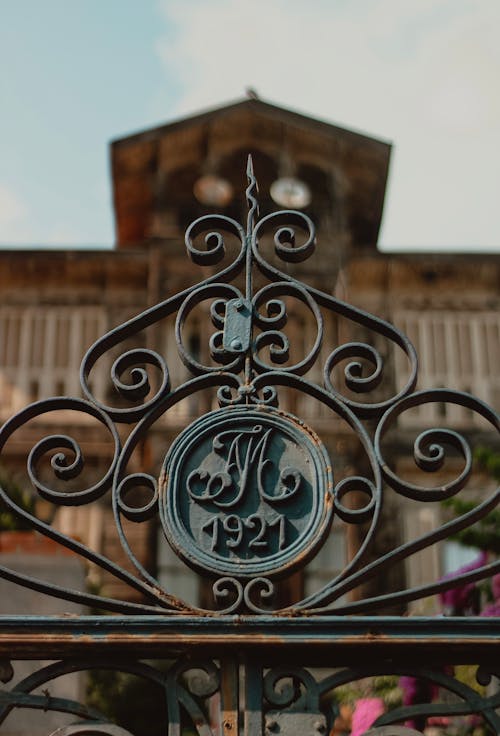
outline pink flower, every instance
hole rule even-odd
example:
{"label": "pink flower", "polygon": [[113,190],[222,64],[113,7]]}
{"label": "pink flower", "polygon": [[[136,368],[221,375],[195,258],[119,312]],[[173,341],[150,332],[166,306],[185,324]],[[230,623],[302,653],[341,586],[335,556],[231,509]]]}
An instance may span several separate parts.
{"label": "pink flower", "polygon": [[497,574],[493,576],[491,583],[493,596],[495,601],[500,601],[500,574]]}
{"label": "pink flower", "polygon": [[401,676],[399,680],[399,685],[403,693],[403,705],[411,705],[417,702],[418,694],[419,692],[418,679],[412,676]]}
{"label": "pink flower", "polygon": [[[431,703],[438,694],[439,690],[438,686],[434,683],[422,679],[418,679],[413,676],[406,675],[399,677],[399,686],[402,691],[402,701],[404,706],[426,703]],[[404,724],[409,728],[418,729],[419,723],[415,720],[409,720]]]}
{"label": "pink flower", "polygon": [[385,712],[385,706],[382,698],[362,698],[357,701],[355,707],[352,717],[352,725],[351,736],[361,736],[371,727],[378,717]]}
{"label": "pink flower", "polygon": [[427,725],[432,726],[445,727],[450,724],[450,718],[445,716],[432,716],[427,719]]}
{"label": "pink flower", "polygon": [[[467,582],[458,585],[454,588],[441,592],[439,596],[441,603],[445,608],[450,610],[455,614],[464,613],[467,609],[471,607],[472,599],[472,595],[475,589],[475,582]],[[443,581],[452,579],[464,573],[471,572],[481,567],[487,563],[488,556],[486,552],[481,552],[481,554],[472,562],[456,571],[448,574],[442,578]]]}
{"label": "pink flower", "polygon": [[481,611],[479,615],[483,617],[500,617],[500,600],[498,600],[494,603],[490,603]]}

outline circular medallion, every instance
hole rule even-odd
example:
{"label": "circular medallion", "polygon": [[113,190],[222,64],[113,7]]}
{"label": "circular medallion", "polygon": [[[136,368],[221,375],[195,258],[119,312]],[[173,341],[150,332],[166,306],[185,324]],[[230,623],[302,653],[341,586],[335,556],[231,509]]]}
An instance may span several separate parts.
{"label": "circular medallion", "polygon": [[276,576],[305,563],[328,533],[332,518],[333,477],[326,450],[314,432],[289,414],[267,407],[236,407],[212,412],[197,420],[182,432],[173,443],[165,460],[160,481],[160,514],[165,536],[178,555],[199,572],[247,578],[257,575]]}

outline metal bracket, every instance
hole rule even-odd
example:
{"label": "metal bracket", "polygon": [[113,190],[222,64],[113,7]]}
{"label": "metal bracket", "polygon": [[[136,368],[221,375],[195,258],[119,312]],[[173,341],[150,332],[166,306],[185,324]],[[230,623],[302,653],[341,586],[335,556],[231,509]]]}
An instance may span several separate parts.
{"label": "metal bracket", "polygon": [[244,353],[250,348],[252,320],[252,305],[249,300],[241,298],[229,300],[226,305],[225,319],[223,337],[223,350],[231,353]]}

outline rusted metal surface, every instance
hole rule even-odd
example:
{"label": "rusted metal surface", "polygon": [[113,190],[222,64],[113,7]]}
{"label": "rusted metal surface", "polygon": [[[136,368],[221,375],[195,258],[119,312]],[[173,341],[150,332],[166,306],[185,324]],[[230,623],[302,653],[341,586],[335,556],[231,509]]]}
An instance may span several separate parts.
{"label": "rusted metal surface", "polygon": [[[398,724],[432,715],[478,716],[496,733],[500,733],[500,694],[466,686],[443,666],[478,663],[477,682],[484,688],[498,676],[499,619],[374,618],[371,614],[499,573],[500,561],[493,560],[453,578],[388,593],[349,597],[356,588],[387,573],[395,564],[477,522],[498,505],[500,489],[489,492],[473,510],[410,542],[400,543],[375,559],[369,553],[380,530],[385,491],[422,503],[436,503],[455,495],[465,487],[472,469],[472,450],[464,437],[449,429],[427,429],[414,440],[414,461],[426,474],[441,470],[449,447],[462,464],[455,477],[424,488],[400,478],[386,456],[385,440],[403,412],[429,402],[449,402],[481,415],[498,433],[500,420],[494,411],[470,395],[444,389],[416,391],[417,358],[409,339],[384,321],[298,281],[275,265],[275,260],[291,265],[308,259],[316,246],[313,222],[302,212],[283,211],[258,219],[257,183],[249,160],[246,227],[225,216],[207,215],[195,221],[186,232],[186,247],[193,262],[212,268],[209,278],[156,305],[103,336],[87,352],[80,370],[85,399],[59,397],[33,403],[0,429],[0,454],[19,428],[54,411],[82,414],[99,424],[114,452],[104,476],[76,488],[70,484],[84,477],[84,452],[74,437],[55,433],[38,440],[25,460],[33,491],[51,508],[97,503],[109,495],[118,539],[132,566],[126,569],[22,509],[4,488],[0,493],[5,506],[43,536],[128,585],[143,601],[117,600],[83,590],[68,589],[1,567],[1,577],[40,592],[123,616],[9,617],[0,618],[1,679],[9,683],[12,673],[8,662],[26,659],[59,659],[0,692],[0,725],[15,708],[69,713],[92,724],[89,733],[115,734],[119,732],[87,705],[49,694],[52,681],[71,672],[86,672],[100,668],[130,674],[160,689],[166,710],[165,734],[180,736],[186,722],[202,736],[322,735],[332,727],[335,692],[345,684],[384,674],[415,677],[453,695],[452,700],[396,709],[377,718],[374,735],[411,734]],[[156,520],[177,557],[211,582],[212,602],[204,607],[177,598],[136,558],[127,533],[127,523],[139,524]],[[332,420],[343,420],[357,439],[364,459],[363,469],[336,480],[335,465],[318,434],[279,404],[286,392],[310,397],[329,410]],[[304,568],[321,551],[333,521],[364,531],[354,557],[319,588],[282,606],[276,593],[281,580]],[[220,406],[191,423],[165,448],[154,473],[139,469],[134,461],[146,438],[180,401],[208,389]],[[356,340],[333,346],[326,359],[321,357],[326,312],[347,319],[404,353],[409,370],[405,381],[387,397],[378,392],[387,370],[380,349]],[[142,330],[168,317],[175,319],[176,347],[189,375],[182,384],[171,386],[167,357],[145,346],[138,338]],[[311,341],[303,355],[295,356],[286,330],[292,301],[308,314]],[[92,393],[92,374],[97,363],[112,354],[111,381],[121,400],[107,406]],[[207,350],[198,351],[187,334],[191,317],[202,305],[215,331],[199,334]],[[240,244],[235,257],[223,266],[225,244],[223,230]],[[258,245],[272,230],[276,260],[265,258]],[[319,368],[322,379],[312,379],[310,369]],[[352,494],[365,505],[348,503]],[[79,728],[61,733],[86,734]]]}
{"label": "rusted metal surface", "polygon": [[[75,439],[62,434],[50,435],[37,442],[27,457],[27,470],[35,492],[51,506],[93,504],[110,495],[118,539],[132,566],[127,569],[27,513],[1,488],[0,495],[7,507],[40,533],[129,586],[136,601],[110,599],[81,590],[70,590],[2,568],[0,576],[41,592],[115,613],[155,615],[197,614],[314,615],[371,614],[500,572],[500,561],[494,560],[453,580],[442,580],[378,595],[350,597],[353,591],[385,574],[393,566],[482,518],[499,503],[500,490],[489,492],[475,509],[416,539],[396,546],[375,559],[369,556],[381,526],[385,490],[421,503],[436,503],[459,493],[470,477],[473,454],[466,439],[450,429],[427,429],[415,439],[414,460],[426,474],[441,470],[449,448],[463,463],[455,478],[425,488],[401,478],[386,457],[385,439],[405,411],[429,402],[449,402],[480,414],[498,432],[500,420],[494,411],[468,394],[442,389],[415,392],[418,362],[410,340],[388,323],[297,280],[265,258],[258,245],[272,231],[276,258],[287,265],[309,259],[315,247],[314,225],[304,212],[282,211],[258,219],[257,183],[249,160],[246,227],[226,216],[208,215],[193,222],[186,231],[186,248],[194,263],[220,269],[203,281],[151,308],[100,338],[88,351],[81,365],[81,383],[86,399],[53,398],[31,404],[0,429],[0,451],[22,425],[56,410],[87,416],[101,427],[114,451],[108,469],[101,479],[65,492],[59,485],[84,480],[84,453]],[[213,601],[204,608],[175,597],[137,557],[127,532],[127,522],[139,524],[158,520],[169,543],[182,561],[212,582]],[[332,420],[343,420],[356,437],[364,457],[364,470],[335,481],[332,470],[335,466],[314,430],[279,407],[283,391],[308,396],[330,409]],[[283,608],[276,593],[276,582],[308,564],[325,543],[333,517],[348,528],[364,529],[355,557],[320,587]],[[220,409],[201,417],[181,432],[167,451],[159,481],[153,470],[138,470],[133,460],[148,435],[183,398],[207,389],[216,394]],[[406,354],[409,372],[400,390],[382,398],[377,391],[387,371],[381,352],[370,344],[357,341],[336,345],[319,366],[324,337],[324,312],[344,317]],[[167,357],[146,347],[129,347],[143,329],[174,315],[177,350],[190,375],[182,385],[171,386]],[[292,301],[308,314],[311,342],[305,353],[291,359],[287,306]],[[122,402],[118,405],[105,405],[91,392],[94,365],[112,353],[111,381]],[[208,349],[198,354],[185,333],[193,312],[202,304],[212,323],[214,334],[199,334]],[[241,245],[233,260],[225,263],[224,231]],[[322,384],[308,375],[313,366],[323,372]],[[122,448],[123,425],[132,427]],[[349,503],[352,497],[365,499],[363,505]]]}
{"label": "rusted metal surface", "polygon": [[265,651],[273,651],[273,656],[292,658],[305,655],[308,665],[334,658],[343,664],[356,654],[360,656],[383,656],[399,652],[398,656],[405,657],[410,652],[414,659],[431,657],[444,661],[474,661],[480,653],[482,657],[497,656],[495,646],[500,638],[500,621],[482,618],[442,618],[358,617],[276,618],[234,617],[183,617],[155,620],[145,617],[118,618],[113,616],[83,617],[77,616],[68,618],[24,617],[2,618],[0,633],[0,656],[17,658],[78,656],[91,653],[102,655],[109,651],[116,655],[130,653],[141,657],[179,655],[202,649],[213,654],[244,650],[247,656],[257,651],[260,659]]}

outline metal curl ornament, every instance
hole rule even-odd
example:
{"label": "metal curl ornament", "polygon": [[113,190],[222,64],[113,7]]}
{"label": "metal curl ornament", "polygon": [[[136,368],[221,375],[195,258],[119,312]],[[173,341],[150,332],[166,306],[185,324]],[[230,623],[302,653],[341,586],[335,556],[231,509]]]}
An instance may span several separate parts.
{"label": "metal curl ornament", "polygon": [[[41,482],[37,470],[43,459],[53,451],[62,447],[71,453],[71,458],[61,451],[50,456],[50,466],[59,480],[68,481],[78,477],[84,467],[84,459],[78,444],[73,438],[57,435],[46,437],[35,444],[27,459],[27,471],[34,488],[46,501],[59,506],[79,506],[96,501],[110,489],[114,473],[119,461],[121,447],[116,428],[110,419],[102,411],[85,400],[58,397],[37,402],[27,407],[3,426],[0,432],[0,452],[18,429],[32,420],[58,410],[79,412],[98,420],[109,432],[112,442],[110,463],[102,478],[88,488],[66,492],[58,491]],[[27,588],[59,598],[122,613],[139,612],[159,612],[163,605],[168,608],[167,596],[163,600],[142,582],[108,558],[58,531],[14,502],[6,491],[0,487],[0,498],[9,509],[45,537],[72,551],[82,559],[89,561],[141,593],[147,603],[137,604],[132,602],[115,600],[85,592],[64,588],[59,585],[34,578],[1,565],[0,576]]]}
{"label": "metal curl ornament", "polygon": [[[204,266],[209,266],[217,264],[224,258],[225,252],[224,238],[220,230],[228,232],[236,236],[243,245],[245,235],[241,225],[236,221],[228,217],[221,215],[207,215],[196,219],[187,229],[185,235],[185,242],[187,251],[190,257],[196,264]],[[208,231],[205,237],[206,250],[201,250],[194,247],[194,239],[200,234]],[[210,231],[215,227],[218,231]]]}
{"label": "metal curl ornament", "polygon": [[422,501],[439,501],[453,496],[465,486],[472,472],[472,454],[469,443],[463,436],[451,429],[433,429],[421,432],[415,441],[414,447],[415,461],[418,467],[426,472],[435,472],[442,468],[445,458],[444,444],[452,447],[463,459],[463,469],[453,480],[435,487],[423,487],[399,478],[390,468],[384,457],[381,445],[385,435],[404,411],[428,403],[443,402],[462,406],[475,412],[488,421],[496,431],[500,433],[500,421],[498,415],[484,403],[467,394],[445,389],[435,389],[416,392],[401,400],[386,412],[380,421],[376,431],[374,443],[377,456],[384,478],[389,485],[400,494],[412,499]]}
{"label": "metal curl ornament", "polygon": [[[65,481],[73,480],[81,474],[84,466],[84,461],[81,449],[76,440],[66,435],[50,435],[38,441],[30,451],[27,460],[27,470],[31,483],[43,499],[59,504],[75,506],[97,500],[111,487],[112,477],[119,456],[120,444],[116,429],[105,413],[84,400],[59,397],[53,399],[43,400],[30,405],[5,424],[0,431],[0,453],[12,434],[22,426],[32,420],[55,411],[71,411],[87,415],[97,420],[108,432],[112,442],[111,451],[113,456],[108,469],[101,479],[88,488],[70,492],[62,492],[51,488],[38,477],[37,469],[43,458],[50,454],[50,466],[56,478]],[[60,450],[70,451],[71,459],[67,453]]]}
{"label": "metal curl ornament", "polygon": [[[269,606],[265,607],[266,600],[270,604],[274,598],[275,592],[274,584],[269,579],[262,577],[258,577],[247,582],[244,588],[244,601],[246,606],[251,612],[260,614],[269,612]],[[255,595],[260,599],[261,605],[254,601]]]}
{"label": "metal curl ornament", "polygon": [[265,298],[261,290],[257,304],[257,297],[254,298],[254,302],[257,310],[254,314],[255,324],[261,328],[272,327],[277,330],[281,330],[285,325],[287,321],[287,316],[285,303],[282,300],[274,298],[270,299],[264,304],[268,315],[263,315],[258,311],[260,304]]}
{"label": "metal curl ornament", "polygon": [[262,387],[261,389],[253,386],[250,387],[251,391],[247,392],[250,398],[250,402],[254,404],[267,406],[278,407],[279,403],[278,397],[278,393],[275,387],[267,385]]}
{"label": "metal curl ornament", "polygon": [[[184,301],[177,314],[175,329],[175,333],[179,356],[186,367],[195,375],[200,375],[220,370],[219,366],[212,366],[203,364],[188,352],[184,344],[183,335],[184,325],[191,311],[202,302],[212,299],[211,312],[212,320],[218,328],[225,320],[221,313],[222,303],[227,304],[228,300],[242,298],[240,290],[233,285],[222,283],[214,283],[202,286],[192,292]],[[222,334],[219,330],[210,340],[210,346],[212,357],[219,362],[224,364],[227,370],[237,372],[241,369],[242,357],[239,353],[227,354],[222,347]]]}
{"label": "metal curl ornament", "polygon": [[[98,500],[110,489],[116,535],[135,574],[22,510],[0,487],[0,500],[41,534],[130,587],[134,600],[114,600],[39,580],[0,565],[0,577],[41,593],[119,614],[139,614],[128,621],[107,616],[43,618],[14,616],[1,626],[4,653],[22,653],[18,659],[44,654],[45,658],[65,657],[2,692],[0,724],[17,708],[61,711],[94,723],[64,727],[64,733],[118,732],[89,707],[39,690],[58,676],[95,668],[128,672],[158,690],[166,714],[164,731],[174,734],[189,728],[207,736],[217,729],[229,733],[328,733],[334,717],[335,689],[371,676],[410,674],[452,695],[436,702],[397,706],[378,716],[365,736],[420,736],[420,732],[393,724],[436,716],[478,716],[495,733],[500,733],[500,694],[491,690],[483,694],[442,669],[443,664],[470,662],[479,652],[478,684],[488,686],[497,670],[498,621],[408,617],[361,617],[461,586],[468,586],[500,572],[498,558],[446,579],[383,593],[369,585],[409,558],[486,518],[500,503],[500,488],[468,511],[425,533],[381,551],[376,538],[392,494],[435,503],[461,490],[470,475],[473,454],[465,438],[451,429],[427,429],[419,433],[413,444],[415,466],[424,473],[437,473],[451,456],[461,458],[455,479],[428,489],[404,481],[387,463],[381,448],[404,411],[431,402],[450,402],[479,413],[498,433],[500,419],[489,407],[466,394],[442,390],[413,393],[418,368],[412,343],[388,323],[296,281],[265,261],[258,248],[258,240],[272,224],[276,254],[285,262],[297,263],[310,256],[314,245],[313,224],[300,213],[278,213],[257,222],[257,186],[250,160],[246,194],[249,207],[246,232],[232,220],[207,216],[192,224],[185,237],[193,261],[211,267],[225,259],[224,237],[214,229],[218,224],[240,239],[241,249],[231,264],[201,283],[146,311],[98,340],[82,360],[82,386],[89,401],[57,398],[30,406],[0,429],[0,451],[16,430],[54,410],[75,410],[97,421],[112,437],[112,457],[99,483],[71,492],[83,474],[85,446],[59,430],[37,442],[27,457],[28,474],[38,495],[55,506],[78,505]],[[133,553],[134,523],[153,521],[158,514],[166,540],[181,560],[213,584],[213,604],[209,611],[182,601],[167,591]],[[141,347],[123,352],[112,364],[111,382],[131,408],[102,406],[92,395],[88,380],[96,362],[144,329],[177,314],[179,351],[193,376],[172,387],[164,357]],[[325,361],[322,382],[303,377],[319,358],[325,312],[352,321],[403,350],[410,369],[403,389],[383,401],[368,401],[383,383],[384,352],[359,341],[336,346]],[[285,607],[275,595],[275,583],[302,569],[322,550],[321,573],[339,562],[325,544],[342,524],[356,525],[357,550],[348,563],[311,593],[310,588],[323,574],[309,577],[306,597]],[[284,393],[292,401],[305,395],[329,411],[318,413],[318,428],[325,427],[340,455],[341,436],[329,421],[344,423],[358,442],[352,453],[363,469],[334,482],[334,472],[345,472],[335,456],[331,460],[318,434],[277,405]],[[286,303],[290,297],[299,299],[317,322],[313,349],[290,367],[283,362],[288,350]],[[206,300],[216,333],[205,338],[216,366],[205,366],[183,345],[182,324],[196,305]],[[191,422],[172,438],[182,412],[172,412],[175,421],[165,429],[171,408],[203,391],[217,397],[221,408]],[[331,376],[343,360],[345,389],[366,397],[366,402],[342,395]],[[164,459],[159,479],[153,476],[160,463],[148,453],[165,438]],[[273,282],[254,294],[253,272],[256,268]],[[117,423],[134,424],[121,448]],[[130,660],[136,658],[164,658],[164,668]],[[271,367],[257,356],[261,348],[269,348]],[[154,370],[162,373],[158,390],[149,379]],[[0,673],[5,681],[12,674],[4,664]],[[421,666],[422,661],[435,661],[434,669]],[[205,249],[193,240],[205,235]],[[60,493],[61,482],[68,482],[68,493]],[[418,655],[406,657],[418,645]]]}
{"label": "metal curl ornament", "polygon": [[[326,360],[324,370],[324,378],[325,386],[332,394],[340,395],[333,387],[330,376],[333,369],[342,361],[349,358],[362,358],[370,363],[373,369],[369,376],[363,376],[363,364],[358,361],[349,363],[344,370],[346,386],[352,391],[360,393],[366,393],[378,387],[382,379],[383,363],[380,353],[371,346],[362,343],[355,342],[344,345],[334,350]],[[350,403],[355,406],[355,402]]]}
{"label": "metal curl ornament", "polygon": [[240,581],[232,577],[227,576],[218,579],[213,584],[212,588],[214,599],[218,607],[218,615],[229,614],[239,610],[244,599],[243,585]]}
{"label": "metal curl ornament", "polygon": [[[253,365],[260,372],[269,370],[269,366],[257,356],[259,352],[264,346],[270,346],[270,356],[273,363],[285,363],[289,356],[289,341],[285,334],[279,331],[286,323],[286,313],[283,302],[276,297],[288,297],[296,299],[306,306],[309,312],[313,316],[316,327],[316,333],[313,345],[308,354],[295,364],[286,367],[286,371],[291,374],[303,375],[314,365],[320,352],[323,336],[323,320],[320,309],[314,300],[306,290],[298,284],[292,284],[288,281],[284,281],[266,285],[257,292],[253,299],[254,312],[258,315],[255,322],[266,329],[256,337],[253,359]],[[267,317],[259,315],[259,308],[265,303],[269,312]],[[272,326],[276,329],[269,330],[268,326]]]}
{"label": "metal curl ornament", "polygon": [[[126,352],[117,358],[114,362],[111,369],[111,376],[114,387],[123,398],[131,402],[140,401],[146,398],[151,389],[148,373],[144,367],[138,367],[138,364],[150,365],[158,369],[162,376],[162,383],[155,396],[162,395],[170,390],[170,382],[168,369],[165,361],[159,354],[152,350],[146,349],[134,349]],[[123,379],[123,373],[130,370],[130,377],[131,381],[126,383]]]}
{"label": "metal curl ornament", "polygon": [[[169,671],[167,682],[178,687],[181,680],[191,695],[201,698],[208,698],[215,694],[220,688],[220,672],[216,665],[210,661],[198,661],[189,659],[180,663]],[[191,673],[189,678],[184,677],[187,673]]]}
{"label": "metal curl ornament", "polygon": [[[296,709],[300,708],[306,711],[314,712],[318,709],[319,701],[319,684],[311,673],[302,667],[284,666],[278,666],[269,670],[264,677],[263,683],[266,700],[271,704],[276,706],[285,707],[294,705]],[[300,683],[301,687],[296,687]]]}
{"label": "metal curl ornament", "polygon": [[[160,386],[148,400],[128,408],[113,407],[98,400],[93,394],[89,385],[89,376],[93,365],[106,350],[101,350],[107,341],[103,337],[102,342],[98,341],[87,353],[82,362],[80,380],[84,393],[92,403],[111,419],[127,423],[133,423],[139,419],[161,400],[164,395],[170,391],[170,378],[167,364],[161,355],[151,349],[139,348],[127,351],[114,360],[111,369],[111,379],[113,387],[122,398],[131,403],[141,402],[147,397],[151,390],[151,386],[145,366],[150,366],[158,370],[161,376]],[[129,380],[125,381],[122,375],[129,370]]]}
{"label": "metal curl ornament", "polygon": [[218,403],[221,408],[224,407],[237,406],[245,402],[246,392],[240,390],[243,388],[241,385],[237,388],[226,385],[218,387],[217,394]]}
{"label": "metal curl ornament", "polygon": [[[281,211],[258,220],[257,182],[249,159],[246,230],[230,217],[207,215],[189,225],[185,237],[188,253],[195,263],[221,269],[209,277],[145,311],[97,340],[81,362],[81,385],[88,400],[54,399],[21,413],[0,431],[0,444],[29,419],[55,409],[76,409],[90,415],[112,433],[115,454],[103,478],[96,485],[64,493],[46,481],[40,470],[45,459],[55,480],[76,484],[84,469],[83,451],[76,441],[59,431],[37,442],[28,457],[28,473],[37,494],[55,505],[80,505],[97,500],[111,488],[115,526],[123,550],[137,572],[137,577],[16,508],[12,500],[6,506],[27,519],[34,528],[118,577],[144,596],[144,605],[117,601],[108,611],[154,613],[203,612],[169,594],[132,553],[127,521],[140,523],[160,516],[165,535],[178,556],[201,574],[215,579],[214,596],[218,613],[267,613],[273,582],[306,565],[320,550],[330,532],[333,515],[344,524],[366,524],[358,550],[347,565],[318,590],[284,610],[309,614],[367,612],[395,602],[403,603],[436,590],[431,585],[345,604],[338,599],[385,569],[481,518],[499,502],[496,494],[479,505],[477,509],[408,544],[401,545],[373,561],[368,554],[380,525],[384,497],[383,478],[390,489],[417,500],[438,501],[461,490],[470,475],[472,454],[466,440],[452,430],[426,430],[415,439],[414,456],[417,467],[428,474],[442,468],[448,445],[463,460],[457,479],[431,489],[404,482],[388,465],[381,450],[383,437],[404,410],[429,401],[450,401],[482,414],[498,432],[500,421],[493,411],[468,395],[445,391],[415,392],[417,361],[412,343],[391,324],[294,279],[267,261],[258,244],[273,229],[275,253],[284,263],[299,263],[312,255],[316,243],[313,222],[301,212]],[[319,438],[298,419],[277,408],[284,391],[307,395],[327,408],[333,417],[346,422],[359,442],[370,470],[333,483],[332,464]],[[381,351],[360,341],[336,346],[323,365],[323,385],[304,376],[316,365],[324,337],[323,320],[327,313],[372,331],[405,353],[410,371],[403,389],[382,400],[369,401],[370,393],[380,389],[385,371]],[[111,384],[131,406],[106,406],[95,398],[89,384],[96,363],[136,337],[146,329],[173,316],[179,355],[193,376],[172,387],[166,361],[160,352],[140,347],[122,352],[112,363]],[[139,472],[132,457],[155,426],[177,403],[203,390],[214,390],[221,409],[187,426],[168,447],[159,481],[149,472]],[[313,326],[312,346],[289,366],[290,338],[286,336],[288,300],[298,300]],[[214,365],[190,353],[183,328],[193,309],[205,301],[215,332],[205,338]],[[342,395],[331,376],[343,360],[345,389],[364,396],[362,400]],[[225,232],[239,243],[239,250],[226,266]],[[232,436],[223,447],[210,447],[212,429],[221,438],[230,426]],[[118,439],[117,423],[134,424],[122,449]],[[361,508],[349,508],[347,497],[356,490],[366,498]],[[31,586],[64,598],[65,592],[32,580]],[[271,282],[254,291],[255,270]],[[94,601],[94,597],[69,591],[70,600]],[[379,420],[374,439],[363,419]],[[130,499],[135,488],[143,489],[136,506]],[[497,568],[487,566],[474,576],[483,576]],[[170,506],[173,477],[176,504]],[[159,372],[158,388],[149,378]],[[1,572],[9,580],[13,572]]]}
{"label": "metal curl ornament", "polygon": [[[316,243],[314,224],[308,216],[301,212],[293,210],[283,210],[267,215],[257,223],[253,232],[252,243],[253,253],[261,267],[266,263],[258,254],[258,241],[269,227],[275,228],[274,240],[275,252],[282,261],[294,263],[303,262],[313,254]],[[305,241],[299,245],[296,244],[296,231],[293,226],[297,227],[306,234]]]}

